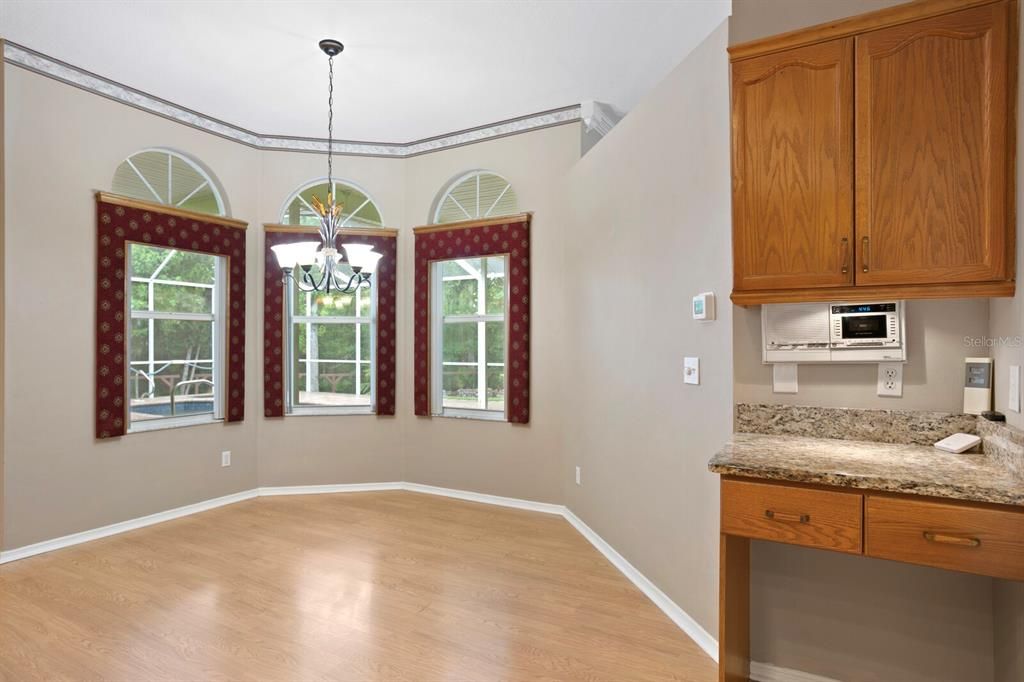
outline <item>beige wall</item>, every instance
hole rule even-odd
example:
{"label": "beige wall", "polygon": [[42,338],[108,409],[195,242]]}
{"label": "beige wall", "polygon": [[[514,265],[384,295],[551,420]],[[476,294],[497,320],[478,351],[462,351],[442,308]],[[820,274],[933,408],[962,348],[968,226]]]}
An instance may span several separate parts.
{"label": "beige wall", "polygon": [[[413,418],[409,389],[413,384],[412,342],[399,345],[405,352],[398,380],[404,388],[403,429],[407,449],[406,464],[409,481],[550,502],[562,502],[562,428],[566,408],[562,389],[565,324],[562,294],[568,275],[562,269],[563,244],[567,226],[555,217],[556,203],[561,197],[560,180],[580,156],[580,126],[573,124],[415,157],[406,162],[407,218],[410,226],[427,224],[436,193],[458,174],[470,169],[488,169],[507,177],[517,192],[520,210],[535,212],[531,232],[531,422],[527,426],[446,418]],[[400,257],[403,272],[413,272],[412,241],[406,234],[406,247]],[[401,285],[405,302],[412,299],[412,280],[407,277]]]}
{"label": "beige wall", "polygon": [[[404,480],[403,440],[400,422],[411,408],[407,383],[399,380],[396,417],[380,417],[368,415],[336,416],[292,416],[275,419],[262,418],[262,411],[255,418],[259,447],[259,480],[261,486],[277,486],[397,481]],[[347,156],[334,159],[334,176],[359,186],[375,200],[387,226],[397,228],[406,226],[404,160]],[[258,213],[261,222],[280,222],[284,202],[298,187],[326,175],[326,158],[319,154],[280,152],[262,152],[260,167],[261,174]],[[409,337],[407,300],[400,292],[406,271],[400,268],[398,278],[400,293],[397,303],[398,344],[400,349]],[[399,257],[411,245],[403,233],[399,245]],[[262,410],[262,383],[255,387],[258,408]],[[259,317],[262,325],[262,290],[259,286]],[[263,256],[259,260],[259,283],[263,281]],[[399,353],[398,368],[400,373],[406,359]],[[258,367],[262,367],[262,341],[259,346]],[[257,248],[263,254],[262,233]]]}
{"label": "beige wall", "polygon": [[[1024,239],[1021,228],[1024,217],[1024,172],[1018,160],[1016,195],[1017,207],[1017,252],[1016,256],[1018,279],[1016,297],[1008,299],[991,299],[989,337],[992,342],[991,355],[994,360],[994,388],[996,409],[1006,414],[1008,423],[1024,429],[1024,415],[1008,409],[1007,373],[1010,365],[1024,366],[1024,345],[1021,340],[1024,335],[1024,293],[1021,288],[1022,270],[1024,266]],[[996,682],[1018,682],[1024,679],[1024,583],[1013,583],[1005,581],[994,581],[995,655]],[[1024,158],[1024,132],[1020,123],[1024,117],[1024,87],[1018,86],[1017,115],[1017,159]],[[1024,55],[1024,30],[1018,33],[1020,54]]]}
{"label": "beige wall", "polygon": [[761,364],[761,306],[735,307],[734,341],[735,385],[735,401],[782,404],[911,410],[933,410],[960,412],[963,408],[964,357],[988,356],[988,349],[972,348],[964,343],[964,336],[981,339],[989,333],[989,307],[987,299],[908,301],[906,307],[908,359],[904,367],[903,397],[899,398],[877,396],[877,364],[801,365],[798,369],[798,394],[776,394],[772,392],[770,365]]}
{"label": "beige wall", "polygon": [[1024,582],[995,581],[994,598],[995,624],[995,682],[1020,682],[1024,677]]}
{"label": "beige wall", "polygon": [[[115,168],[125,157],[142,148],[161,145],[196,155],[215,172],[227,194],[234,217],[251,221],[257,216],[258,152],[10,66],[6,68],[4,133],[9,173],[6,179],[7,267],[5,371],[5,548],[12,548],[251,488],[257,483],[256,427],[259,402],[257,358],[257,299],[251,294],[247,301],[246,422],[229,425],[218,424],[132,435],[100,443],[94,439],[95,214],[93,189],[109,189]],[[247,280],[256,283],[258,259],[247,259]],[[258,230],[250,229],[246,246],[251,254],[258,249]],[[220,451],[232,450],[232,467],[220,467]]]}
{"label": "beige wall", "polygon": [[[716,637],[717,623],[718,480],[706,470],[706,463],[732,431],[731,307],[728,303],[730,248],[727,29],[723,23],[571,170],[566,184],[568,199],[565,269],[566,320],[562,326],[569,351],[566,361],[566,501],[572,510]],[[714,290],[720,305],[717,321],[694,322],[688,314],[691,296]],[[700,357],[700,386],[683,384],[683,357],[689,355]],[[574,484],[574,466],[582,467],[582,486]]]}
{"label": "beige wall", "polygon": [[[7,292],[9,330],[6,354],[9,429],[3,439],[7,451],[3,548],[16,547],[255,487],[407,480],[549,502],[562,501],[560,354],[562,227],[553,219],[556,182],[579,157],[580,124],[571,124],[404,160],[341,156],[335,163],[336,176],[364,188],[376,201],[388,226],[399,228],[398,367],[397,416],[263,418],[262,413],[262,222],[278,222],[284,200],[299,186],[324,175],[323,155],[258,151],[140,111],[17,68],[10,68],[5,90],[10,105],[3,132],[12,166],[19,169],[4,186],[11,198],[6,209],[11,287]],[[109,188],[114,169],[129,154],[147,146],[171,147],[201,160],[220,180],[233,216],[248,221],[247,418],[242,425],[210,425],[130,435],[112,442],[93,439],[94,213],[92,191]],[[535,211],[533,246],[533,422],[527,426],[445,419],[418,419],[412,415],[411,303],[412,226],[427,222],[435,194],[459,173],[483,167],[505,175],[517,189],[521,209]],[[63,251],[76,255],[63,262],[60,281],[38,276],[37,266]],[[233,466],[220,468],[220,451],[232,450]]]}
{"label": "beige wall", "polygon": [[[752,656],[757,660],[843,680],[968,681],[992,679],[994,637],[991,601],[994,580],[865,559],[832,555],[771,544],[757,544],[753,554]],[[799,370],[799,393],[792,395],[772,394],[770,368],[760,363],[760,307],[735,308],[734,351],[736,401],[896,409],[962,410],[962,358],[989,353],[964,346],[963,338],[989,335],[989,301],[980,299],[908,302],[908,361],[905,367],[904,396],[898,400],[876,396],[877,366],[802,366]],[[833,0],[734,0],[730,34],[732,44],[892,5],[895,1]]]}
{"label": "beige wall", "polygon": [[[4,306],[5,278],[4,254],[5,234],[5,185],[4,124],[4,77],[6,66],[5,62],[0,57],[0,549],[4,546],[5,529],[4,494],[4,399],[5,369],[3,360],[5,341],[5,323]],[[4,48],[4,41],[0,38],[0,56]]]}
{"label": "beige wall", "polygon": [[[400,228],[399,257],[397,413],[395,417],[291,417],[280,420],[259,420],[260,484],[270,486],[402,480],[548,502],[561,502],[561,403],[559,399],[561,291],[562,228],[553,218],[555,183],[580,156],[580,129],[577,123],[400,160],[344,156],[335,163],[336,176],[360,185],[375,199],[388,226]],[[412,315],[413,227],[428,222],[436,195],[455,177],[473,169],[487,169],[507,177],[517,192],[520,210],[535,212],[532,234],[532,285],[536,293],[532,303],[532,352],[531,423],[525,426],[457,419],[417,418],[412,413]],[[299,185],[323,174],[324,158],[317,154],[267,153],[263,158],[260,213],[264,220],[277,220],[283,200]],[[362,444],[356,451],[341,446],[348,441]]]}

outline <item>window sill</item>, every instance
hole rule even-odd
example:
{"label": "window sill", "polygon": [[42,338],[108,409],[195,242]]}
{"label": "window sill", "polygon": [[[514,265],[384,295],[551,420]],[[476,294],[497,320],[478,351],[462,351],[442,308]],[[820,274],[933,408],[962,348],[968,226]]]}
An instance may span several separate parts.
{"label": "window sill", "polygon": [[129,434],[180,428],[206,424],[222,423],[225,421],[221,418],[216,418],[212,415],[193,415],[195,416],[174,417],[158,419],[138,421],[131,423],[127,432]]}
{"label": "window sill", "polygon": [[499,412],[471,409],[447,408],[438,413],[436,413],[432,416],[447,418],[473,420],[482,421],[507,422],[506,416],[504,412]]}
{"label": "window sill", "polygon": [[286,416],[372,416],[376,414],[372,406],[368,406],[301,406],[294,407],[286,413]]}

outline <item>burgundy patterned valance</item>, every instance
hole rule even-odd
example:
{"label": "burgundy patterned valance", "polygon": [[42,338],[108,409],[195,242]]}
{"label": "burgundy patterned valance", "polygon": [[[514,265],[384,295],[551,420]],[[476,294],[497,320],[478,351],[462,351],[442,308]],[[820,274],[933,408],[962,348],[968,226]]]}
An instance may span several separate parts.
{"label": "burgundy patterned valance", "polygon": [[244,417],[245,303],[245,222],[205,215],[98,192],[96,196],[98,241],[97,258],[96,361],[96,438],[106,438],[124,435],[128,424],[128,378],[127,345],[129,318],[126,272],[127,243],[137,243],[227,257],[228,265],[226,340],[225,395],[224,415],[227,422],[242,421]]}
{"label": "burgundy patterned valance", "polygon": [[509,293],[507,325],[508,335],[506,378],[506,416],[509,423],[529,423],[530,279],[530,214],[497,219],[421,227],[415,230],[414,373],[414,397],[415,415],[431,416],[430,337],[430,265],[432,261],[502,255],[509,256]]}
{"label": "burgundy patterned valance", "polygon": [[[318,230],[291,226],[265,225],[264,328],[264,416],[269,417],[283,417],[285,412],[284,347],[286,329],[284,291],[280,268],[271,248],[278,244],[319,239]],[[394,415],[396,391],[396,303],[397,231],[388,229],[352,229],[341,231],[338,240],[338,249],[344,236],[358,236],[360,242],[368,243],[383,256],[372,279],[372,286],[377,287],[376,389],[375,413],[379,415]]]}

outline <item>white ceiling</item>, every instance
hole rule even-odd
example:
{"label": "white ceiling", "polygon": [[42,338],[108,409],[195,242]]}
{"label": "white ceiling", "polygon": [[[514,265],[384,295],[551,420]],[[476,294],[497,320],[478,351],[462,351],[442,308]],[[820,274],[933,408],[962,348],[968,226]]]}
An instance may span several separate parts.
{"label": "white ceiling", "polygon": [[0,0],[0,36],[19,44],[196,111],[261,134],[326,137],[327,58],[316,47],[320,38],[333,37],[345,43],[345,52],[335,60],[335,139],[403,143],[591,100],[605,101],[625,113],[729,14],[730,0],[550,0],[518,1],[424,0],[419,2],[142,0]]}

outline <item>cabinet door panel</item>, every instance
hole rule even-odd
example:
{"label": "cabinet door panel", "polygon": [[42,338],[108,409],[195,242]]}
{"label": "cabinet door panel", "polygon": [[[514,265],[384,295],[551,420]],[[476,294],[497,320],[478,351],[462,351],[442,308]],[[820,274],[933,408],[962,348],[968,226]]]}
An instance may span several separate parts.
{"label": "cabinet door panel", "polygon": [[753,290],[838,286],[853,284],[853,118],[853,38],[845,38],[733,63],[732,69],[733,221],[734,289]]}
{"label": "cabinet door panel", "polygon": [[1008,278],[1007,180],[1008,6],[1005,1],[884,29],[856,36],[856,114],[857,284],[902,284],[993,281]]}

